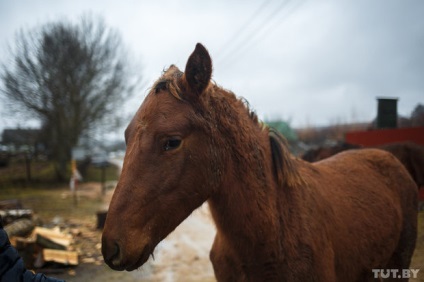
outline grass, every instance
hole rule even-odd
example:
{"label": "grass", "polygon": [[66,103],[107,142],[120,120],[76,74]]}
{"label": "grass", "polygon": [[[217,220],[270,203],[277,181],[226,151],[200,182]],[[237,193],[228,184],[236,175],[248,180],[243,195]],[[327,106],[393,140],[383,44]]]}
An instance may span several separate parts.
{"label": "grass", "polygon": [[[67,181],[59,184],[56,178],[55,169],[53,163],[49,161],[33,160],[30,165],[31,180],[28,179],[26,165],[24,160],[14,160],[6,167],[0,167],[0,191],[4,189],[19,188],[36,188],[55,187],[63,185],[67,185]],[[84,181],[87,182],[96,181],[101,182],[102,178],[102,169],[91,165],[89,165],[86,170]],[[118,169],[115,166],[111,165],[103,169],[105,170],[105,181],[114,181],[118,179],[119,175]]]}
{"label": "grass", "polygon": [[39,184],[48,185],[54,182],[55,178],[55,173],[53,164],[51,162],[43,161],[32,161],[30,167],[31,178],[32,179],[28,180],[27,171],[25,163],[23,160],[14,160],[6,167],[0,167],[0,189],[9,188],[16,188],[35,187]]}
{"label": "grass", "polygon": [[52,189],[54,188],[20,189],[12,189],[2,190],[0,196],[0,200],[9,199],[18,199],[23,204],[24,208],[32,209],[44,222],[48,222],[57,216],[66,219],[73,219],[84,220],[96,215],[96,212],[102,207],[102,203],[100,199],[94,197],[88,198],[79,196],[78,199],[77,205],[74,204],[74,200],[68,188],[63,186]]}
{"label": "grass", "polygon": [[[102,168],[95,167],[93,166],[89,166],[87,170],[87,174],[84,180],[89,182],[92,181],[96,181],[100,182],[102,177]],[[111,165],[103,169],[105,169],[105,180],[108,181],[115,181],[118,179],[119,175],[118,169],[115,166]]]}
{"label": "grass", "polygon": [[[87,191],[81,191],[77,193],[78,197],[78,204],[75,206],[74,198],[70,192],[68,181],[60,183],[55,180],[55,172],[53,164],[48,161],[33,161],[31,164],[31,181],[27,180],[25,163],[21,161],[14,161],[7,167],[0,168],[0,200],[9,199],[17,199],[21,201],[25,208],[33,209],[35,213],[43,219],[48,220],[52,219],[56,215],[66,218],[71,218],[82,219],[88,216],[95,216],[96,212],[101,209],[102,203],[100,197],[100,190],[97,195],[92,193],[86,198]],[[101,177],[102,169],[92,166],[88,166],[84,180],[78,187],[82,190],[87,183],[96,182],[101,182]],[[119,174],[118,169],[114,166],[109,166],[105,168],[105,181],[117,181]]]}

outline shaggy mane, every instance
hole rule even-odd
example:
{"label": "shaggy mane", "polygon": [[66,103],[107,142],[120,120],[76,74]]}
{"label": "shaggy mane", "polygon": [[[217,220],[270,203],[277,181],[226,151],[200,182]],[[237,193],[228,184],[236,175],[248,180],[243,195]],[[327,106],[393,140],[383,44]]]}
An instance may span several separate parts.
{"label": "shaggy mane", "polygon": [[175,65],[171,65],[168,69],[164,70],[162,76],[154,83],[153,87],[154,93],[157,93],[162,90],[167,90],[173,96],[179,100],[183,100],[183,97],[181,95],[182,92],[180,87],[179,82],[183,74]]}

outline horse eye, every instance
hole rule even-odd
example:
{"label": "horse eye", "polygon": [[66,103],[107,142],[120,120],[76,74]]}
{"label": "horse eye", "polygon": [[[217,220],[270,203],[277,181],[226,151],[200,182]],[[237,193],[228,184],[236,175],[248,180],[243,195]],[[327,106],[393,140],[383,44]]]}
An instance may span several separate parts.
{"label": "horse eye", "polygon": [[165,144],[164,149],[165,151],[169,151],[175,149],[179,147],[181,143],[181,139],[176,138],[172,138],[168,140],[167,140]]}

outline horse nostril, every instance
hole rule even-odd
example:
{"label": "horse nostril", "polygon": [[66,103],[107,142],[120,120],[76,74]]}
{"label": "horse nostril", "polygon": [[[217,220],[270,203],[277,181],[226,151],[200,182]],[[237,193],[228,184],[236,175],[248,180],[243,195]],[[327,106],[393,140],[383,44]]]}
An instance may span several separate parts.
{"label": "horse nostril", "polygon": [[118,244],[116,243],[114,243],[114,248],[112,254],[112,258],[120,257],[119,256],[120,252],[120,248]]}
{"label": "horse nostril", "polygon": [[110,266],[114,266],[116,267],[120,266],[121,262],[121,253],[119,244],[115,242],[112,242],[114,243],[108,246],[106,245],[108,244],[104,244],[103,253],[104,259],[106,263]]}

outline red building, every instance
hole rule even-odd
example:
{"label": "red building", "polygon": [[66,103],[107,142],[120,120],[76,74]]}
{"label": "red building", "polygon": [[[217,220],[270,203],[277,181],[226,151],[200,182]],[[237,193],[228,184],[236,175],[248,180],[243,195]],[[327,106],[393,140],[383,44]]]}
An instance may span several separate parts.
{"label": "red building", "polygon": [[384,129],[380,129],[361,131],[348,132],[345,136],[345,141],[348,143],[360,145],[366,147],[372,147],[390,143],[410,141],[420,145],[424,146],[424,127],[413,127],[411,128],[404,128]]}

